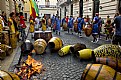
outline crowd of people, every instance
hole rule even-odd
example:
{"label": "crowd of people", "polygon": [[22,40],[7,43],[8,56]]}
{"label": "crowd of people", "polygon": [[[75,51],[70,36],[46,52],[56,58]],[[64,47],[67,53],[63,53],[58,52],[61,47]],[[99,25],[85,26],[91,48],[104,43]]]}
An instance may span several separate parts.
{"label": "crowd of people", "polygon": [[[116,13],[113,20],[111,20],[109,15],[108,14],[107,18],[105,22],[104,21],[100,16],[99,18],[99,13],[96,13],[94,18],[91,20],[88,15],[85,17],[84,18],[81,14],[79,17],[75,18],[72,16],[66,16],[62,19],[60,19],[60,17],[56,15],[57,16],[53,15],[50,19],[49,17],[48,20],[45,14],[44,16],[39,18],[38,16],[35,18],[34,19],[31,15],[29,21],[30,21],[30,25],[29,32],[32,33],[32,37],[34,37],[34,32],[40,30],[45,31],[50,27],[52,31],[59,35],[61,34],[61,27],[69,33],[73,34],[73,32],[74,32],[78,33],[79,37],[82,37],[82,29],[85,32],[86,29],[90,29],[90,34],[88,36],[92,35],[93,36],[93,40],[90,42],[96,43],[101,39],[101,35],[100,33],[102,28],[102,24],[104,24],[104,26],[106,37],[106,41],[110,40],[111,39],[113,44],[120,44],[121,46],[121,18],[120,16],[121,12],[121,8],[119,8],[119,13]],[[5,28],[9,27],[11,33],[16,35],[18,42],[20,39],[20,32],[21,34],[22,39],[23,41],[26,37],[25,30],[26,28],[25,19],[22,12],[18,13],[13,13],[15,12],[10,13],[9,18],[6,17],[6,12],[5,14],[4,10],[0,16],[0,32]],[[89,34],[89,31],[88,32]]]}
{"label": "crowd of people", "polygon": [[[2,14],[0,14],[0,23],[1,21],[0,25],[1,23],[0,28],[0,32],[2,32],[2,31],[7,29],[8,30],[10,31],[10,34],[16,36],[14,37],[18,39],[15,40],[19,41],[20,39],[20,32],[21,34],[21,38],[23,34],[25,39],[25,30],[26,28],[25,19],[22,12],[18,13],[12,12],[10,13],[8,18],[7,19],[6,14],[3,10]],[[22,40],[24,40],[23,37]]]}

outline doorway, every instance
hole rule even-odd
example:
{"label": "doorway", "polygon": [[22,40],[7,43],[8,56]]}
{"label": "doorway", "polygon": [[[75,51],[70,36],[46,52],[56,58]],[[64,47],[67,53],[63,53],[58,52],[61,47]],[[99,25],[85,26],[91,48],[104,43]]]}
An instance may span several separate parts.
{"label": "doorway", "polygon": [[100,1],[98,0],[94,1],[93,2],[93,14],[92,18],[94,18],[95,14],[95,13],[99,13],[99,7]]}
{"label": "doorway", "polygon": [[71,16],[73,16],[73,4],[71,4]]}

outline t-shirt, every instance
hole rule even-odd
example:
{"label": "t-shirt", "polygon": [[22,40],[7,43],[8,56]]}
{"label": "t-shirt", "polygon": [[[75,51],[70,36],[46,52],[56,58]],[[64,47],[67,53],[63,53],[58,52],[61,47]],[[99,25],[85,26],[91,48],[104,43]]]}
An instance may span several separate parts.
{"label": "t-shirt", "polygon": [[98,24],[93,24],[93,28],[92,33],[98,33]]}
{"label": "t-shirt", "polygon": [[114,20],[115,28],[115,35],[121,36],[121,16],[117,16]]}

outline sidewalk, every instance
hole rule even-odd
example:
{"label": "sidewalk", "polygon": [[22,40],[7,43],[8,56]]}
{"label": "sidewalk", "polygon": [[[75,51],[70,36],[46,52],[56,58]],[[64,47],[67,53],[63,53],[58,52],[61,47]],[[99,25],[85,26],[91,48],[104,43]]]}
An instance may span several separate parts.
{"label": "sidewalk", "polygon": [[[20,52],[21,48],[20,50],[20,47],[22,43],[23,42],[19,42],[18,41],[17,46],[14,50],[13,48],[13,53],[11,55],[7,56],[6,56],[4,60],[0,60],[0,70],[11,71],[9,70],[10,66],[12,66],[18,63],[20,56],[21,53]],[[27,24],[26,33],[27,34],[29,27],[29,23],[27,21],[26,26]]]}

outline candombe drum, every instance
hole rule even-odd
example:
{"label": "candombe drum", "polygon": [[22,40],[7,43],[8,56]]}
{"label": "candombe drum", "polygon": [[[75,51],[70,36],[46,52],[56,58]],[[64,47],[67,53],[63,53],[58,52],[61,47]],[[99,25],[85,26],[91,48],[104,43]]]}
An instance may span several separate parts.
{"label": "candombe drum", "polygon": [[2,43],[8,45],[9,45],[10,40],[9,42],[10,39],[9,38],[10,35],[8,31],[2,31],[2,39],[3,37]]}
{"label": "candombe drum", "polygon": [[33,49],[34,48],[32,42],[29,41],[31,40],[27,40],[24,42],[23,43],[21,46],[21,53],[27,54],[31,53],[31,52]]}
{"label": "candombe drum", "polygon": [[68,30],[67,23],[64,23],[63,26],[63,30],[66,31]]}
{"label": "candombe drum", "polygon": [[120,80],[121,78],[121,74],[118,72],[117,72],[112,68],[108,66],[100,64],[87,64],[87,65],[81,77],[81,80]]}
{"label": "candombe drum", "polygon": [[4,52],[1,48],[0,50],[0,59],[4,59],[6,56],[5,50]]}
{"label": "candombe drum", "polygon": [[45,41],[49,42],[48,41],[52,38],[52,32],[50,31],[45,31]]}
{"label": "candombe drum", "polygon": [[77,24],[79,23],[75,22],[74,23],[74,31],[77,32],[78,32],[78,28]]}
{"label": "candombe drum", "polygon": [[10,36],[10,43],[12,48],[15,49],[17,46],[17,39],[15,33],[11,33]]}
{"label": "candombe drum", "polygon": [[113,57],[96,57],[96,60],[95,58],[94,63],[107,65],[119,72],[121,72],[121,60]]}
{"label": "candombe drum", "polygon": [[95,58],[96,57],[104,57],[109,56],[117,58],[121,58],[121,48],[117,45],[109,44],[106,44],[102,45],[94,49]]}
{"label": "candombe drum", "polygon": [[56,51],[60,49],[61,49],[61,48],[63,45],[63,43],[61,39],[57,37],[54,37],[50,39],[48,43],[51,50],[52,52],[52,50]]}
{"label": "candombe drum", "polygon": [[86,24],[85,28],[84,29],[85,34],[88,38],[92,33],[92,25]]}
{"label": "candombe drum", "polygon": [[76,54],[79,50],[86,49],[86,45],[85,44],[77,43],[75,44],[74,45],[70,47],[70,52]]}
{"label": "candombe drum", "polygon": [[37,39],[34,43],[34,49],[37,54],[41,54],[44,53],[47,45],[46,41],[43,39]]}
{"label": "candombe drum", "polygon": [[48,42],[52,37],[52,32],[50,31],[35,31],[34,36],[34,40],[41,39],[39,38],[43,39]]}
{"label": "candombe drum", "polygon": [[68,45],[66,46],[65,46],[59,50],[58,54],[61,56],[67,55],[70,51],[70,47],[73,45]]}
{"label": "candombe drum", "polygon": [[30,28],[29,29],[30,33],[33,33],[34,31],[34,21],[32,20],[30,20]]}
{"label": "candombe drum", "polygon": [[20,80],[20,79],[17,75],[6,71],[0,70],[0,80]]}
{"label": "candombe drum", "polygon": [[95,58],[95,57],[94,53],[92,49],[83,49],[79,51],[78,52],[78,57],[81,59],[91,59]]}
{"label": "candombe drum", "polygon": [[4,44],[0,44],[1,45],[1,49],[5,51],[6,55],[9,55],[13,53],[13,51],[12,47]]}

